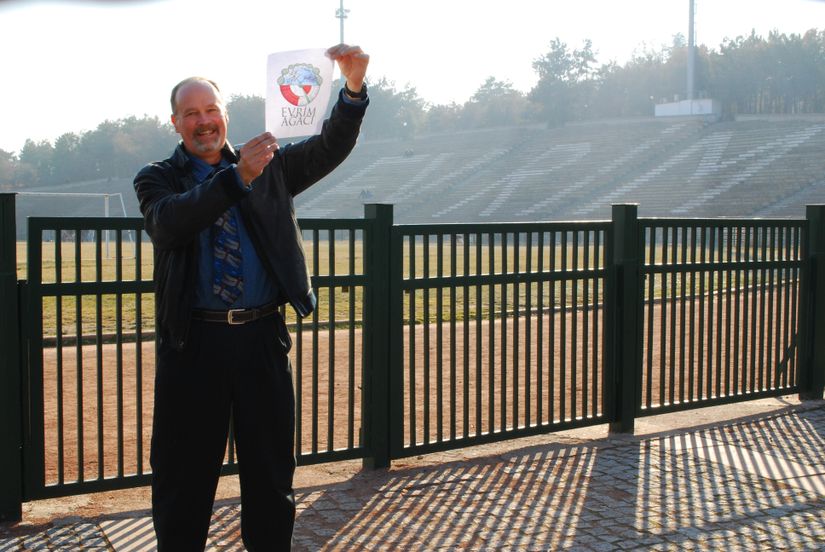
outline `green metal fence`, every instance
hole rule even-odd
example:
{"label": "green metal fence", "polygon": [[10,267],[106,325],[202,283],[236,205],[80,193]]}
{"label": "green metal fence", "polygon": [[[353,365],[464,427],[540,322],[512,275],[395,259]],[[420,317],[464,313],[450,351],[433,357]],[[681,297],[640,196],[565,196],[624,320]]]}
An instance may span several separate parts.
{"label": "green metal fence", "polygon": [[[145,485],[151,477],[148,460],[154,374],[154,346],[152,248],[142,233],[143,221],[139,218],[29,218],[25,281],[20,282],[22,347],[24,354],[22,403],[24,496],[27,500]],[[306,321],[284,311],[295,337],[293,355],[297,411],[296,438],[298,463],[307,464],[365,457],[362,441],[362,305],[366,280],[361,249],[369,219],[342,221],[302,221],[313,283],[323,305]],[[231,434],[223,471],[227,474],[238,471]]]}
{"label": "green metal fence", "polygon": [[652,410],[659,412],[694,406],[698,403],[715,403],[768,394],[797,392],[797,344],[801,274],[803,269],[803,221],[704,220],[670,221],[642,220],[640,224],[640,237],[645,253],[642,269],[644,280],[644,348],[641,411]]}
{"label": "green metal fence", "polygon": [[398,252],[401,275],[394,280],[395,315],[390,327],[395,331],[393,373],[394,380],[393,456],[417,454],[596,423],[604,423],[605,299],[610,233],[609,222],[463,225],[406,225],[393,228],[393,251]]}
{"label": "green metal fence", "polygon": [[24,494],[27,499],[41,498],[135,486],[149,483],[146,433],[151,424],[151,410],[144,395],[153,372],[143,357],[153,357],[153,323],[143,313],[152,300],[152,275],[145,262],[152,257],[151,246],[139,238],[142,227],[140,219],[29,218],[25,280],[21,287],[21,330],[24,358],[23,433]]}
{"label": "green metal fence", "polygon": [[[821,398],[825,375],[825,206],[810,206],[804,220],[638,219],[635,205],[615,205],[611,221],[569,223],[393,225],[390,205],[366,205],[363,220],[301,220],[307,255],[320,306],[310,318],[301,321],[288,309],[283,312],[294,336],[293,359],[296,390],[298,463],[305,464],[360,458],[369,466],[386,466],[395,458],[588,425],[609,423],[614,431],[632,431],[637,416],[789,393]],[[17,272],[13,194],[0,194],[0,297],[4,302],[0,314],[0,519],[19,519],[22,501],[147,484],[154,365],[152,253],[139,219],[31,218],[24,276]],[[237,471],[231,436],[223,472]]]}

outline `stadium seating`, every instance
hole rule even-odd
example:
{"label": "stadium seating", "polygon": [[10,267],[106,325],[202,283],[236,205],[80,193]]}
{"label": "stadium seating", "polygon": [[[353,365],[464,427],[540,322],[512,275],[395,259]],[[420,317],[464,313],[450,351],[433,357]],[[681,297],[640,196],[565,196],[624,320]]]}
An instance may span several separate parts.
{"label": "stadium seating", "polygon": [[[825,115],[802,116],[740,117],[735,121],[710,123],[700,118],[641,118],[580,123],[554,128],[535,125],[424,135],[396,140],[372,140],[362,137],[350,157],[330,175],[295,199],[298,216],[308,218],[361,218],[364,203],[393,203],[397,223],[531,221],[609,219],[611,203],[638,203],[640,216],[742,216],[803,216],[805,204],[825,202]],[[49,197],[20,195],[18,201],[18,234],[28,215],[103,216],[104,196]],[[139,216],[130,177],[33,188],[24,191],[110,194],[110,216]]]}
{"label": "stadium seating", "polygon": [[802,216],[805,203],[821,203],[822,182],[825,175],[825,117],[741,117],[738,121],[710,123],[700,118],[644,118],[571,124],[557,128],[533,126],[423,136],[401,141],[363,142],[341,168],[295,201],[300,216],[358,217],[365,202],[393,202],[396,222],[464,222],[608,219],[611,203],[638,203],[641,216],[760,216]]}

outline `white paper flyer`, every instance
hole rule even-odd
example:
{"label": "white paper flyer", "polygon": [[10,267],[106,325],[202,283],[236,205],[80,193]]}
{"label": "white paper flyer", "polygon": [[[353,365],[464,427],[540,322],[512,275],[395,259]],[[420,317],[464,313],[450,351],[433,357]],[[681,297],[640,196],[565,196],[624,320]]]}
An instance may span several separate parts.
{"label": "white paper flyer", "polygon": [[265,115],[266,129],[278,139],[313,135],[320,132],[331,94],[334,62],[324,54],[327,49],[307,49],[269,54],[268,58],[267,71],[267,83]]}

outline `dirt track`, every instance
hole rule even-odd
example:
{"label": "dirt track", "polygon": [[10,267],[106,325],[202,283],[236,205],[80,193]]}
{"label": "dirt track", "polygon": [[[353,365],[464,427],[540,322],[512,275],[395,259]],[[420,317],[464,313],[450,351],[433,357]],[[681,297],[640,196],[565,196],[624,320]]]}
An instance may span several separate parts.
{"label": "dirt track", "polygon": [[[414,345],[410,343],[408,326],[403,336],[404,446],[471,434],[553,420],[599,415],[603,408],[603,312],[591,308],[586,321],[583,312],[554,315],[552,329],[549,316],[508,318],[504,324],[497,320],[491,330],[488,322],[467,321],[467,369],[463,355],[465,323],[416,326]],[[78,387],[77,346],[62,348],[62,377],[57,378],[57,349],[44,350],[45,462],[47,483],[77,480],[81,462],[86,480],[148,470],[153,391],[154,343],[144,343],[138,356],[137,344],[123,344],[120,356],[115,345],[82,347],[82,387]],[[787,347],[792,328],[785,322],[771,324],[769,333],[759,333],[740,318],[738,326],[727,321],[726,295],[715,300],[677,308],[665,303],[646,311],[642,366],[643,404],[648,406],[716,394],[716,389],[738,394],[756,384],[759,389],[795,381],[793,349]],[[301,413],[299,445],[303,453],[348,447],[359,442],[361,427],[361,331],[336,330],[332,336],[326,330],[317,334],[317,359],[313,357],[313,336],[307,330],[291,350]],[[77,445],[80,439],[78,419],[82,419],[82,452]],[[687,326],[683,343],[680,339],[680,324]],[[410,373],[410,356],[416,359],[414,374]],[[82,412],[78,412],[78,397],[82,392]],[[122,432],[122,450],[118,449],[118,432]],[[456,334],[454,351],[449,336]],[[674,344],[662,351],[661,342]],[[135,370],[140,355],[141,374]]]}

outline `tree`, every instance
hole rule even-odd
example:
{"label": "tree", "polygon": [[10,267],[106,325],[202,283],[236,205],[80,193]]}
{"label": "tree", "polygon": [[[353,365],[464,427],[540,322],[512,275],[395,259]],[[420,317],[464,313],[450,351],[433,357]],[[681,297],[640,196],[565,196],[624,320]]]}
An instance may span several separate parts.
{"label": "tree", "polygon": [[53,155],[54,177],[54,182],[72,182],[80,179],[85,176],[85,167],[82,161],[82,157],[80,148],[81,138],[77,134],[71,133],[65,133],[55,140]]}
{"label": "tree", "polygon": [[32,176],[31,184],[37,185],[51,182],[53,171],[53,148],[51,144],[48,140],[43,140],[39,142],[35,142],[31,139],[27,139],[19,155],[20,164],[24,171],[29,171]]}
{"label": "tree", "polygon": [[563,124],[570,120],[583,117],[586,110],[591,105],[594,93],[597,88],[594,78],[598,75],[595,54],[590,40],[584,41],[583,48],[579,50],[569,51],[567,45],[558,38],[551,40],[549,51],[535,60],[532,64],[540,79],[530,94],[530,99],[541,107],[546,121],[552,125]]}
{"label": "tree", "polygon": [[113,154],[115,166],[115,176],[132,176],[149,161],[167,157],[177,142],[177,136],[170,124],[161,122],[157,117],[149,117],[145,116],[141,118],[131,117],[116,121],[117,129],[113,137]]}
{"label": "tree", "polygon": [[233,95],[227,105],[229,120],[229,141],[233,144],[243,143],[265,131],[265,101],[263,97],[251,95],[247,96],[241,95]]}
{"label": "tree", "polygon": [[87,178],[107,178],[116,176],[115,141],[119,126],[117,122],[105,120],[93,131],[85,133],[81,139],[81,146],[84,156],[88,161]]}
{"label": "tree", "polygon": [[362,131],[364,136],[370,138],[399,138],[412,135],[422,127],[425,118],[424,101],[419,97],[416,89],[408,84],[403,90],[397,91],[394,83],[383,77],[374,82],[368,82],[370,102],[369,113],[362,124]]}
{"label": "tree", "polygon": [[0,149],[0,190],[9,190],[18,186],[18,163],[13,153]]}
{"label": "tree", "polygon": [[429,105],[425,106],[424,118],[422,126],[422,130],[428,132],[447,132],[454,131],[459,128],[464,107],[452,101],[450,104],[445,104]]}
{"label": "tree", "polygon": [[526,120],[530,105],[524,94],[514,89],[510,81],[499,81],[490,75],[463,107],[460,118],[460,123],[463,128],[475,128],[522,124]]}

